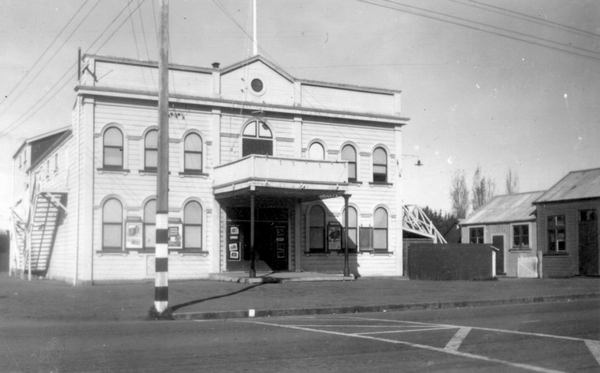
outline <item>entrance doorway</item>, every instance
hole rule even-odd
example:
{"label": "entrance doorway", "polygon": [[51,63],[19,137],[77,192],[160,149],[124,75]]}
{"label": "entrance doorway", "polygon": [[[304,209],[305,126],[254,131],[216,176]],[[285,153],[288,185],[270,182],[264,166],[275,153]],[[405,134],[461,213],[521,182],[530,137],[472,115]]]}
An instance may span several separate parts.
{"label": "entrance doorway", "polygon": [[504,260],[504,235],[493,235],[492,238],[492,246],[498,249],[498,251],[496,254],[496,274],[501,275],[505,275]]}
{"label": "entrance doorway", "polygon": [[[257,208],[255,222],[255,271],[286,271],[289,267],[289,243],[288,220],[288,208]],[[250,208],[231,208],[226,210],[228,215],[226,241],[226,271],[246,271],[250,270],[251,252],[250,242],[251,235]]]}

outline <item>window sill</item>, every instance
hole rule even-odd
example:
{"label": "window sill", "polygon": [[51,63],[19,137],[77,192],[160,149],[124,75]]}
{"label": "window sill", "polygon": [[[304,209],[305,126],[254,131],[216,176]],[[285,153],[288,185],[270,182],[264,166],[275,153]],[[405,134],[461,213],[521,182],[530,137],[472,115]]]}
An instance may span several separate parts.
{"label": "window sill", "polygon": [[117,168],[97,168],[97,171],[100,173],[106,173],[123,174],[125,175],[131,172],[130,171],[129,169]]}
{"label": "window sill", "polygon": [[533,250],[530,248],[525,247],[523,248],[513,248],[509,249],[509,252],[518,253],[525,253],[530,252]]}
{"label": "window sill", "polygon": [[127,256],[129,255],[129,251],[120,249],[113,250],[109,250],[106,249],[102,250],[97,250],[96,253],[97,256]]}
{"label": "window sill", "polygon": [[371,187],[376,186],[386,186],[390,187],[393,186],[393,183],[385,182],[369,182],[369,184]]}
{"label": "window sill", "polygon": [[185,177],[200,178],[206,178],[210,175],[209,174],[201,172],[189,171],[185,171],[183,172],[179,172],[179,176],[183,178]]}
{"label": "window sill", "polygon": [[567,252],[549,252],[543,254],[543,257],[561,257],[567,256],[571,255]]}
{"label": "window sill", "polygon": [[393,256],[394,254],[395,253],[387,250],[376,250],[372,252],[371,251],[371,256]]}
{"label": "window sill", "polygon": [[330,256],[331,254],[331,252],[319,251],[306,251],[304,252],[305,256]]}
{"label": "window sill", "polygon": [[179,249],[177,250],[171,250],[168,252],[172,255],[185,256],[200,256],[205,257],[209,255],[209,251],[197,250],[193,250]]}

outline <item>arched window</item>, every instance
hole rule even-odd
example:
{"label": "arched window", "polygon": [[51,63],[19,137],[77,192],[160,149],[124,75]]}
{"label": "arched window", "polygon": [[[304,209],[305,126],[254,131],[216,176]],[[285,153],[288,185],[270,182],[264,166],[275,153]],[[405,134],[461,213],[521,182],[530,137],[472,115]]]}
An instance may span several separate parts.
{"label": "arched window", "polygon": [[357,182],[357,168],[356,155],[356,151],[354,147],[350,145],[347,145],[342,148],[342,160],[348,161],[348,182]]}
{"label": "arched window", "polygon": [[146,133],[144,144],[144,170],[156,170],[157,166],[158,156],[158,130],[151,130]]}
{"label": "arched window", "polygon": [[373,155],[373,182],[387,182],[387,153],[383,148],[379,147],[374,150]]}
{"label": "arched window", "polygon": [[123,236],[122,238],[123,230],[123,215],[121,202],[116,199],[108,199],[104,204],[102,210],[102,250],[122,250]]}
{"label": "arched window", "polygon": [[309,151],[309,159],[322,160],[326,159],[325,158],[325,151],[323,145],[317,142],[315,142],[310,146]]}
{"label": "arched window", "polygon": [[344,249],[344,243],[347,237],[349,238],[348,245],[348,250],[356,250],[357,246],[358,238],[358,219],[357,212],[355,208],[350,206],[348,209],[348,234],[346,237],[345,222],[345,210],[343,211],[341,216],[342,224],[341,224],[344,229],[342,235],[342,249]]}
{"label": "arched window", "polygon": [[374,250],[383,251],[388,251],[388,215],[387,211],[383,208],[376,208],[374,215],[374,227],[373,246]]}
{"label": "arched window", "polygon": [[324,209],[320,206],[314,206],[310,209],[309,220],[309,250],[314,251],[321,252],[326,250],[325,242],[326,238],[325,229],[325,222],[326,222]]}
{"label": "arched window", "polygon": [[183,244],[184,249],[201,250],[202,248],[202,208],[199,202],[191,201],[185,205],[184,211],[183,234],[184,246]]}
{"label": "arched window", "polygon": [[123,137],[122,133],[119,129],[115,127],[111,127],[105,131],[103,139],[103,168],[112,168],[123,169]]}
{"label": "arched window", "polygon": [[268,125],[261,121],[253,121],[248,123],[244,129],[242,135],[242,156],[245,156],[253,154],[262,155],[273,155],[273,137],[272,132]]}
{"label": "arched window", "polygon": [[194,133],[190,133],[185,137],[184,144],[184,171],[202,172],[202,153],[203,147],[201,138],[198,134]]}
{"label": "arched window", "polygon": [[156,200],[150,200],[145,204],[144,209],[143,225],[144,229],[144,249],[154,249],[156,245],[156,214],[157,204]]}

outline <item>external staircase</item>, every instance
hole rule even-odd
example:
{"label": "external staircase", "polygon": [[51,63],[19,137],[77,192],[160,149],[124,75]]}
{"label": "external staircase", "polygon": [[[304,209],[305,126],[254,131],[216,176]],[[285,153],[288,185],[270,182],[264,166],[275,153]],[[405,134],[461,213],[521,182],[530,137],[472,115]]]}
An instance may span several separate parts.
{"label": "external staircase", "polygon": [[31,205],[29,211],[29,215],[25,221],[13,211],[14,232],[15,242],[18,247],[18,254],[15,259],[17,268],[23,273],[42,273],[47,272],[51,257],[59,221],[62,215],[66,213],[66,208],[64,205],[66,198],[66,193],[53,191],[39,191],[32,196]]}

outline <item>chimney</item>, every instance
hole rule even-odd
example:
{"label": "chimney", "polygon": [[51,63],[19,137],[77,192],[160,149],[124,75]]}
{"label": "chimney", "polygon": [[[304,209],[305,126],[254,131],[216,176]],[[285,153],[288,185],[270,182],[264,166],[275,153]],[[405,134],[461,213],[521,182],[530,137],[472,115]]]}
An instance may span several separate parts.
{"label": "chimney", "polygon": [[220,65],[220,63],[218,62],[214,62],[213,64],[212,62],[212,67],[216,69],[218,69]]}

